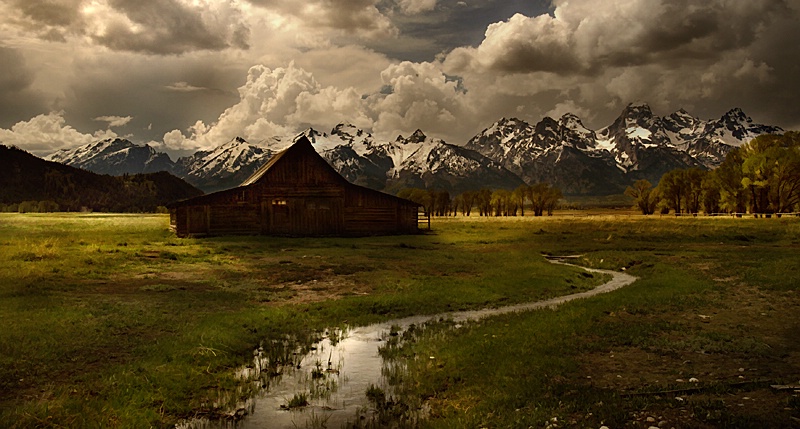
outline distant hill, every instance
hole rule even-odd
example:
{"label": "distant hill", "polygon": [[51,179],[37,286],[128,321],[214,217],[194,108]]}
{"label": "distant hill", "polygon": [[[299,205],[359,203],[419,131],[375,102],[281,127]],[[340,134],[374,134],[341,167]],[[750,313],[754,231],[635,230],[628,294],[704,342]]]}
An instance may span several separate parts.
{"label": "distant hill", "polygon": [[17,204],[27,201],[54,201],[61,211],[72,211],[87,210],[109,212],[153,212],[159,206],[163,206],[170,202],[204,194],[200,190],[167,172],[162,172],[116,176],[101,175],[59,163],[44,160],[15,147],[0,145],[0,204]]}

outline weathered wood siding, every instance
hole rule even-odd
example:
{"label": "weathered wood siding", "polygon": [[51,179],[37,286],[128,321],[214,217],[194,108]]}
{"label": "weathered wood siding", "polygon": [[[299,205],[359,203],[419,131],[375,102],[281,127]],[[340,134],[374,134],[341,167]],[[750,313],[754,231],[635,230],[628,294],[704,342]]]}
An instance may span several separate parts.
{"label": "weathered wood siding", "polygon": [[308,141],[297,143],[268,162],[243,186],[176,203],[171,208],[171,227],[178,236],[201,235],[258,234],[297,236],[317,236],[368,235],[418,232],[416,204],[390,195],[351,184],[341,176],[316,153]]}

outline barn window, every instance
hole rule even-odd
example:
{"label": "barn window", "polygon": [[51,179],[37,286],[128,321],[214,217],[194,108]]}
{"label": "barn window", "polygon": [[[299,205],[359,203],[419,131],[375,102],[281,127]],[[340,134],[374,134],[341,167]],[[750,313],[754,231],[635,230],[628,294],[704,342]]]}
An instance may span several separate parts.
{"label": "barn window", "polygon": [[273,206],[285,206],[287,205],[287,201],[284,199],[273,199],[272,202]]}

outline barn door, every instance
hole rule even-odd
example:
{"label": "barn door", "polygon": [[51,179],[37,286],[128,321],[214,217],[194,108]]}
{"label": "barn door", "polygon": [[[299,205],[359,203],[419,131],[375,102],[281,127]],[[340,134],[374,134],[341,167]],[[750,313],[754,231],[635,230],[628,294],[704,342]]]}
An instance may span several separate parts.
{"label": "barn door", "polygon": [[271,200],[270,232],[274,234],[287,234],[291,233],[290,228],[290,218],[289,207],[286,199],[277,198]]}

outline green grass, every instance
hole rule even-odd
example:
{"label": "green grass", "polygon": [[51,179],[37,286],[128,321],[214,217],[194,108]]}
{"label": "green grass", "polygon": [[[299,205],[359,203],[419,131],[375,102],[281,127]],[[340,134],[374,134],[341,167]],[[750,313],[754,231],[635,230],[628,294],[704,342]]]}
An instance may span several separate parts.
{"label": "green grass", "polygon": [[[539,427],[554,417],[566,425],[620,427],[651,411],[670,416],[676,427],[785,425],[792,413],[798,418],[796,401],[780,397],[767,412],[721,406],[717,396],[686,401],[683,413],[672,398],[621,395],[674,388],[675,380],[695,376],[720,388],[744,366],[748,376],[795,383],[800,376],[796,317],[800,280],[797,276],[800,223],[797,219],[659,218],[598,216],[509,219],[435,219],[432,235],[352,238],[224,237],[180,240],[168,232],[166,215],[1,214],[0,223],[0,420],[11,427],[167,427],[198,411],[221,411],[210,403],[238,400],[234,369],[250,361],[253,349],[261,344],[273,362],[289,361],[292,344],[309,344],[326,327],[368,323],[411,315],[514,304],[585,290],[603,281],[602,276],[586,277],[580,269],[549,264],[541,254],[582,254],[581,265],[617,270],[624,268],[641,279],[620,291],[546,311],[497,317],[453,331],[448,324],[421,329],[401,343],[395,354],[435,357],[413,361],[401,372],[408,404],[430,403],[432,413],[426,424],[432,427]],[[618,370],[611,354],[622,357],[631,364]],[[622,382],[612,375],[624,369]]]}
{"label": "green grass", "polygon": [[[799,221],[755,222],[727,219],[597,219],[591,220],[554,219],[542,223],[540,234],[553,238],[541,249],[551,254],[582,253],[584,265],[614,269],[624,268],[641,279],[624,289],[586,301],[569,303],[555,312],[543,311],[497,317],[456,329],[447,323],[419,329],[387,355],[398,357],[396,372],[404,403],[414,406],[426,401],[432,409],[424,427],[543,427],[558,421],[558,427],[647,427],[644,416],[658,416],[674,427],[791,427],[800,410],[790,395],[775,395],[767,388],[768,383],[795,382],[800,376],[800,346],[797,341],[800,324],[792,316],[800,303],[800,284],[797,280]],[[673,395],[640,394],[687,387],[685,380],[697,376],[705,389],[678,402]],[[763,401],[752,407],[740,397],[758,396]],[[757,382],[744,388],[725,388],[743,381]]]}
{"label": "green grass", "polygon": [[72,427],[166,427],[198,410],[206,410],[221,397],[237,390],[232,369],[248,362],[258,344],[272,345],[290,336],[301,344],[310,342],[324,327],[366,323],[414,314],[426,314],[536,300],[594,286],[603,279],[582,277],[578,269],[550,265],[540,256],[538,243],[521,236],[529,225],[451,224],[431,235],[342,239],[300,239],[257,237],[223,237],[204,239],[178,239],[168,232],[166,216],[51,214],[47,215],[0,215],[0,384],[0,419],[15,428],[54,424]]}

